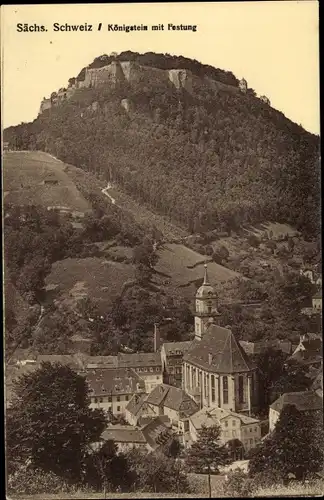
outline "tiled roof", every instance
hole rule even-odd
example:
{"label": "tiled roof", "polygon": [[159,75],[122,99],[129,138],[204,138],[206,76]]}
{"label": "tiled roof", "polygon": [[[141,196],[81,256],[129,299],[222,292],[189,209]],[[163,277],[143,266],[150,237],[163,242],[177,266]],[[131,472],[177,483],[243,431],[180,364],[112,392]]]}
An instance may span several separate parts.
{"label": "tiled roof", "polygon": [[197,411],[199,407],[197,404],[186,392],[179,388],[165,384],[160,384],[151,391],[146,400],[148,404],[151,404],[157,406],[163,405],[164,407],[172,409],[180,412],[180,418],[184,418],[188,417]]}
{"label": "tiled roof", "polygon": [[240,413],[236,413],[222,408],[215,408],[209,409],[203,408],[190,417],[190,421],[191,421],[195,428],[199,430],[203,426],[210,427],[215,425],[219,425],[220,421],[224,418],[229,417],[234,417],[240,419],[242,425],[257,424],[261,422],[256,419]]}
{"label": "tiled roof", "polygon": [[146,444],[146,440],[141,430],[130,426],[124,426],[120,427],[115,426],[108,428],[102,433],[102,437],[105,441],[112,440],[118,443],[137,443]]}
{"label": "tiled roof", "polygon": [[287,405],[294,405],[300,411],[314,410],[318,410],[323,408],[323,401],[315,392],[311,391],[303,391],[299,392],[294,392],[286,393],[280,396],[270,407],[274,410],[280,412]]}
{"label": "tiled roof", "polygon": [[85,376],[89,386],[92,395],[110,395],[129,394],[133,394],[138,391],[141,392],[145,392],[145,386],[144,382],[132,368],[114,368],[112,369],[101,369],[87,370]]}
{"label": "tiled roof", "polygon": [[[235,337],[230,329],[221,327],[217,325],[211,324],[207,331],[203,336],[201,340],[194,341],[188,351],[184,356],[184,360],[189,362],[206,370],[218,373],[225,373],[227,374],[243,372],[248,372],[256,368],[249,360],[247,355]],[[212,355],[211,365],[209,363],[210,355]]]}
{"label": "tiled roof", "polygon": [[147,396],[146,394],[134,394],[128,403],[125,409],[130,413],[135,416],[137,415],[142,407],[146,400]]}
{"label": "tiled roof", "polygon": [[190,341],[176,342],[172,342],[164,343],[162,347],[163,347],[167,356],[177,355],[181,354],[183,355],[189,348],[192,343],[191,339]]}
{"label": "tiled roof", "polygon": [[290,359],[298,361],[302,363],[310,363],[320,361],[322,358],[322,338],[312,338],[301,343],[304,349],[300,349],[291,356]]}
{"label": "tiled roof", "polygon": [[130,354],[118,353],[118,367],[128,367],[133,368],[140,367],[161,366],[162,370],[162,365],[161,356],[159,352],[152,353],[136,353]]}
{"label": "tiled roof", "polygon": [[158,418],[153,419],[143,427],[142,426],[141,430],[146,440],[146,441],[153,450],[155,450],[160,446],[164,444],[169,441],[172,437],[172,433],[168,426],[166,426],[162,419]]}
{"label": "tiled roof", "polygon": [[116,356],[90,356],[87,361],[87,368],[113,368],[118,367],[118,357]]}
{"label": "tiled roof", "polygon": [[292,350],[292,345],[290,341],[286,340],[286,341],[275,339],[276,340],[268,341],[252,342],[240,340],[239,343],[245,352],[245,353],[250,355],[253,354],[258,354],[267,349],[272,349],[279,350],[285,353],[290,354]]}
{"label": "tiled roof", "polygon": [[111,426],[104,431],[101,436],[104,441],[113,440],[117,443],[127,443],[148,444],[151,449],[155,450],[167,442],[172,438],[172,433],[169,428],[160,417],[158,417],[149,420],[145,425],[140,428],[136,428],[132,426]]}

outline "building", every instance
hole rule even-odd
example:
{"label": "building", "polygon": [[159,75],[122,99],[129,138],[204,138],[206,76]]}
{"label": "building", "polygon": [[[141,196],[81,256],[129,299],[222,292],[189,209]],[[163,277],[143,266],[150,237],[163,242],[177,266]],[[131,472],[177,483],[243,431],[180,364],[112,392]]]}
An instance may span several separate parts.
{"label": "building", "polygon": [[183,355],[188,349],[192,342],[193,341],[185,341],[181,342],[173,342],[163,343],[161,350],[161,355],[163,375],[163,382],[170,385],[173,385],[180,388],[182,387],[182,375]]}
{"label": "building", "polygon": [[289,357],[287,361],[292,362],[296,362],[309,367],[310,368],[319,368],[321,365],[323,356],[322,355],[322,340],[321,336],[316,334],[307,333],[299,337],[300,341],[298,345],[291,356]]}
{"label": "building", "polygon": [[165,384],[161,384],[152,391],[147,397],[143,403],[146,407],[142,414],[161,416],[159,415],[167,416],[170,420],[173,431],[181,435],[184,443],[189,437],[189,417],[199,410],[199,406],[197,404],[184,390]]}
{"label": "building", "polygon": [[120,426],[116,425],[108,427],[103,433],[101,437],[102,439],[100,444],[108,440],[112,440],[117,444],[119,452],[127,452],[134,448],[144,450],[149,453],[153,451],[162,451],[173,441],[173,434],[170,429],[170,427],[165,421],[159,417],[157,417],[144,422],[142,426],[136,428],[130,425],[124,426]]}
{"label": "building", "polygon": [[294,392],[286,393],[282,395],[274,402],[270,405],[269,412],[269,432],[273,431],[282,411],[285,406],[289,405],[293,405],[300,411],[317,411],[323,409],[323,401],[321,397],[314,391],[301,391],[299,392]]}
{"label": "building", "polygon": [[8,151],[9,149],[9,142],[7,141],[3,141],[3,151]]}
{"label": "building", "polygon": [[101,408],[108,412],[109,410],[114,415],[121,415],[125,413],[125,408],[132,397],[135,393],[140,394],[145,393],[145,383],[137,373],[131,368],[114,368],[110,369],[97,369],[87,370],[85,375],[89,388],[91,401],[90,408]]}
{"label": "building", "polygon": [[257,380],[256,373],[256,368],[252,363],[229,328],[224,328],[214,324],[210,324],[199,341],[194,341],[184,356],[183,376],[184,380],[184,390],[190,394],[201,406],[218,407],[237,412],[241,410],[250,414],[256,402],[255,397]]}
{"label": "building", "polygon": [[312,307],[315,312],[319,312],[319,314],[322,310],[322,292],[321,290],[317,292],[317,293],[313,295],[312,300]]}
{"label": "building", "polygon": [[136,426],[142,417],[148,417],[146,416],[152,417],[156,416],[156,412],[152,409],[151,411],[146,402],[147,394],[134,394],[130,400],[125,408],[125,418],[130,425]]}
{"label": "building", "polygon": [[311,282],[311,283],[321,287],[322,284],[322,274],[319,272],[315,270],[308,267],[303,267],[305,268],[300,269],[300,274],[303,276],[307,277]]}
{"label": "building", "polygon": [[259,354],[266,351],[267,349],[271,349],[279,351],[289,355],[292,353],[292,343],[288,340],[284,340],[276,339],[272,341],[263,341],[255,342],[243,341],[239,341],[239,343],[244,350],[246,354],[251,355]]}
{"label": "building", "polygon": [[261,442],[261,422],[256,419],[240,413],[240,414],[221,408],[203,408],[198,412],[191,416],[189,420],[190,424],[190,437],[193,442],[197,441],[199,435],[199,431],[204,427],[220,426],[221,430],[220,440],[222,444],[227,444],[233,455],[233,460],[239,460],[243,459],[246,452]]}
{"label": "building", "polygon": [[138,353],[130,354],[118,353],[118,366],[121,368],[131,368],[144,380],[145,384],[145,392],[149,392],[153,389],[158,385],[163,383],[163,377],[161,356],[159,352],[155,352],[151,353]]}

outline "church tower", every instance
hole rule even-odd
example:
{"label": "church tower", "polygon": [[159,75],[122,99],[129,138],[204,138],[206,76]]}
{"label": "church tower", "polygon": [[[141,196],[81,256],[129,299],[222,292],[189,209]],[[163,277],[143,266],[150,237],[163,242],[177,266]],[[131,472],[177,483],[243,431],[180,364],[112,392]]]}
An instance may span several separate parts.
{"label": "church tower", "polygon": [[196,295],[196,299],[195,326],[195,340],[201,340],[209,324],[212,323],[217,324],[217,320],[220,316],[220,313],[218,312],[217,305],[218,299],[214,289],[211,285],[209,281],[207,269],[207,264],[205,264],[205,268],[204,277],[203,283],[197,291]]}

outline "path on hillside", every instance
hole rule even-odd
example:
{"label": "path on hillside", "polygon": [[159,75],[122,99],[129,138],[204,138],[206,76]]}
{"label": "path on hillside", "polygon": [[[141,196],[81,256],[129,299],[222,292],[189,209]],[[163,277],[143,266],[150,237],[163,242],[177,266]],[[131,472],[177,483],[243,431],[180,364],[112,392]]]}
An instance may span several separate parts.
{"label": "path on hillside", "polygon": [[122,208],[116,204],[116,200],[108,193],[108,190],[112,189],[112,186],[110,182],[108,182],[107,187],[102,189],[101,191],[104,195],[108,197],[113,205],[115,205],[119,208]]}

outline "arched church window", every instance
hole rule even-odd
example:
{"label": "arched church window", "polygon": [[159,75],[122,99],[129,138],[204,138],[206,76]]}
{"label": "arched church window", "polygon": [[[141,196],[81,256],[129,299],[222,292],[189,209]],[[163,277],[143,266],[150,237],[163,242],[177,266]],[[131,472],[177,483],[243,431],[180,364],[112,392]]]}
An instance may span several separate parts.
{"label": "arched church window", "polygon": [[238,390],[239,402],[241,405],[244,401],[244,381],[243,376],[239,376],[238,381]]}
{"label": "arched church window", "polygon": [[228,404],[228,378],[227,376],[223,376],[223,404]]}

